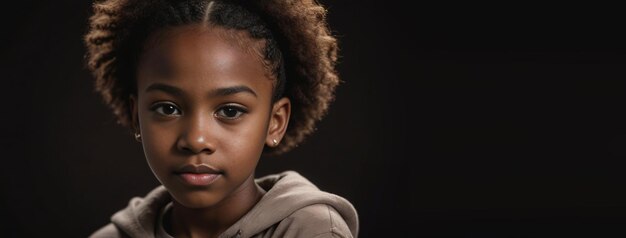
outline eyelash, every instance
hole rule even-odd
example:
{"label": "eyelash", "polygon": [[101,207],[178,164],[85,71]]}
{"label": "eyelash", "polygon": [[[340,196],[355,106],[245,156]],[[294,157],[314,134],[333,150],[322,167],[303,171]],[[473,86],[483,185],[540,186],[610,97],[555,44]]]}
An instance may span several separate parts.
{"label": "eyelash", "polygon": [[[218,110],[214,115],[219,118],[227,120],[236,120],[241,118],[244,114],[248,113],[248,110],[242,107],[234,105],[230,104],[232,105],[227,105],[221,106]],[[150,107],[150,110],[157,113],[162,116],[173,116],[171,115],[179,116],[181,115],[181,111],[175,104],[169,103],[157,103]],[[175,112],[178,112],[178,114],[165,114],[165,113],[161,111],[158,110],[163,108],[163,106],[171,106],[174,108]],[[231,117],[225,116],[224,117],[224,113],[223,113],[225,109],[234,109],[236,112],[236,116]]]}
{"label": "eyelash", "polygon": [[[218,111],[214,114],[218,117],[227,120],[236,120],[241,118],[244,114],[248,113],[248,111],[244,108],[239,106],[233,105],[225,105],[221,107],[220,107]],[[237,117],[225,117],[217,114],[221,114],[219,113],[222,112],[226,109],[234,109],[236,112]]]}
{"label": "eyelash", "polygon": [[162,112],[159,112],[159,109],[163,108],[163,106],[169,106],[167,105],[174,107],[174,110],[179,112],[179,116],[181,112],[180,111],[176,105],[171,103],[157,103],[150,107],[150,109],[151,111],[156,112],[160,115],[163,116],[171,116],[174,114],[166,114]]}

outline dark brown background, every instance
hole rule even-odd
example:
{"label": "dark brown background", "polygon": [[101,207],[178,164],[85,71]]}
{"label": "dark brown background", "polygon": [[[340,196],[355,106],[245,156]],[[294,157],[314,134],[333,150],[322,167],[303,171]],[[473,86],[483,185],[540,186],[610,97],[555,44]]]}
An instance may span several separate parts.
{"label": "dark brown background", "polygon": [[[257,172],[261,175],[292,169],[301,172],[321,188],[348,198],[360,212],[361,237],[569,237],[578,235],[600,237],[625,235],[626,199],[625,185],[626,131],[624,105],[626,95],[623,15],[616,6],[474,5],[403,5],[386,1],[325,1],[329,9],[329,23],[339,37],[342,48],[339,69],[344,82],[338,89],[336,102],[314,136],[293,152],[277,158],[264,158]],[[2,56],[2,148],[0,212],[2,219],[0,234],[7,237],[84,237],[107,222],[111,214],[124,207],[132,196],[142,196],[158,184],[145,162],[140,145],[134,141],[126,129],[116,126],[112,115],[92,90],[92,79],[83,64],[84,46],[81,39],[86,29],[91,4],[86,1],[22,1],[13,7],[3,7],[1,48]]]}

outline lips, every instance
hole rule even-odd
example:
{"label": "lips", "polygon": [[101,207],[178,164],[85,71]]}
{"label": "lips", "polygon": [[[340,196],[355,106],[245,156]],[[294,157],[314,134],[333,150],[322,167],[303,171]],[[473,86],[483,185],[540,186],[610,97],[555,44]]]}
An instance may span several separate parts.
{"label": "lips", "polygon": [[218,170],[210,166],[203,164],[197,165],[189,164],[182,167],[174,172],[184,183],[194,186],[206,186],[211,184],[221,177],[222,173]]}

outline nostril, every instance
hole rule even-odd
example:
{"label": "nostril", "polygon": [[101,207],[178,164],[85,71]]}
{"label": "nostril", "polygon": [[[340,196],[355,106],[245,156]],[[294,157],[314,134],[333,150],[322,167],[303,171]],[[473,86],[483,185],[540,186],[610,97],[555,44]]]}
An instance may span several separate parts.
{"label": "nostril", "polygon": [[193,153],[193,150],[187,147],[183,147],[182,150],[187,153]]}
{"label": "nostril", "polygon": [[187,132],[180,135],[177,142],[177,147],[181,152],[194,154],[205,153],[213,153],[214,149],[214,142],[210,139],[214,139],[205,133],[207,133],[207,129],[202,126],[194,126],[193,128],[189,128]]}
{"label": "nostril", "polygon": [[187,143],[181,142],[183,143],[179,143],[178,149],[183,152],[187,154],[213,153],[214,150],[211,145],[209,145],[205,143]]}

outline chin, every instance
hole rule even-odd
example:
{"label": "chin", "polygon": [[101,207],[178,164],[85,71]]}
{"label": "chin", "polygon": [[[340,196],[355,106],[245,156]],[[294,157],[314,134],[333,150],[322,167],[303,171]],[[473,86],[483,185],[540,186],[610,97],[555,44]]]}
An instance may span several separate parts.
{"label": "chin", "polygon": [[214,206],[220,202],[221,202],[223,197],[213,192],[205,191],[188,191],[181,193],[169,192],[175,200],[182,205],[188,208],[205,208]]}

